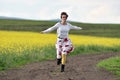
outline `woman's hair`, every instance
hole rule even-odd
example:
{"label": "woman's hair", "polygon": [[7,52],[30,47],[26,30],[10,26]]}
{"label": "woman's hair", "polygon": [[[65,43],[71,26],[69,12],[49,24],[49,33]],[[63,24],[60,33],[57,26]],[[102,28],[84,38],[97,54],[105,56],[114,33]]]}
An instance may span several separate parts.
{"label": "woman's hair", "polygon": [[62,19],[62,15],[66,15],[66,19],[68,16],[69,15],[65,12],[61,12],[61,17]]}

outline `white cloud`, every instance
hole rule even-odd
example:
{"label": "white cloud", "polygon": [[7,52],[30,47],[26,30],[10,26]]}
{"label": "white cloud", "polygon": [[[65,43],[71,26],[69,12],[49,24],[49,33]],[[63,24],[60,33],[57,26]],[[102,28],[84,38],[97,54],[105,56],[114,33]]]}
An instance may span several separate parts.
{"label": "white cloud", "polygon": [[[116,12],[116,10],[114,10],[115,7],[112,7],[110,5],[101,5],[102,6],[96,7],[95,9],[91,10],[91,12],[88,13],[88,14],[86,15],[86,17],[83,18],[86,20],[86,22],[102,22],[102,23],[120,23],[120,18],[119,17],[120,17],[120,15],[116,15],[118,11]],[[113,10],[112,10],[113,9]]]}
{"label": "white cloud", "polygon": [[11,16],[11,14],[7,12],[0,12],[0,16]]}
{"label": "white cloud", "polygon": [[9,5],[15,4],[13,5],[20,4],[28,5],[32,6],[38,3],[40,1],[38,0],[1,0],[0,3],[7,4],[11,4]]}
{"label": "white cloud", "polygon": [[67,18],[74,21],[85,22],[93,22],[102,23],[120,23],[120,1],[118,0],[43,0],[45,1],[41,0],[0,0],[0,16],[10,16],[21,17],[33,19],[47,19],[47,20],[51,19],[60,18],[60,14],[62,11],[66,11],[69,15],[69,18]]}
{"label": "white cloud", "polygon": [[32,19],[31,15],[26,14],[28,13],[16,12],[17,13],[13,12],[15,13],[9,12],[0,12],[0,16],[13,17],[25,18]]}

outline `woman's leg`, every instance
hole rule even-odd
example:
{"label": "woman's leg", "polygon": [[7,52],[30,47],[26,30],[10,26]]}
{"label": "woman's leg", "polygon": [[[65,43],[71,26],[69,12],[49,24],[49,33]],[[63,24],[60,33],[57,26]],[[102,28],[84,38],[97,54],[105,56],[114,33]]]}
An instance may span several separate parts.
{"label": "woman's leg", "polygon": [[57,40],[56,47],[57,59],[57,65],[60,65],[61,63],[61,59],[62,55],[61,57],[62,53],[62,40],[58,38]]}
{"label": "woman's leg", "polygon": [[58,49],[57,51],[57,65],[60,65],[61,63],[61,54],[59,53],[61,53]]}
{"label": "woman's leg", "polygon": [[64,53],[62,53],[62,63],[61,68],[61,72],[65,72],[64,71],[66,60],[66,54]]}
{"label": "woman's leg", "polygon": [[66,54],[63,53],[62,56],[62,64],[65,65],[66,61]]}

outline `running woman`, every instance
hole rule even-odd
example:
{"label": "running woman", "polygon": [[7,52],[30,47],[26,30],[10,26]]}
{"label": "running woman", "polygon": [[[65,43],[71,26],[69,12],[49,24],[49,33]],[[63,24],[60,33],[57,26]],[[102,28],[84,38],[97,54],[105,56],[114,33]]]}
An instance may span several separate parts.
{"label": "running woman", "polygon": [[57,30],[57,41],[55,45],[56,46],[57,60],[57,65],[60,65],[61,63],[61,72],[65,72],[64,71],[66,60],[66,55],[73,51],[74,49],[74,48],[70,39],[68,35],[69,31],[72,29],[76,30],[80,30],[83,28],[75,26],[74,26],[67,22],[68,14],[66,12],[62,12],[61,15],[61,21],[56,23],[55,25],[43,31],[40,32],[43,33],[48,33],[54,30]]}

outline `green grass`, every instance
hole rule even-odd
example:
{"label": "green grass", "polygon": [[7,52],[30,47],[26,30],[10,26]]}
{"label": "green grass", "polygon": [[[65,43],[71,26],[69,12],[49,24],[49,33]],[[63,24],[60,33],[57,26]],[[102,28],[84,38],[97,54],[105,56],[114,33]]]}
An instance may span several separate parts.
{"label": "green grass", "polygon": [[54,59],[55,57],[55,50],[53,46],[49,46],[48,48],[48,46],[40,48],[41,47],[37,47],[33,46],[35,47],[31,50],[29,49],[24,50],[22,53],[18,53],[6,52],[4,53],[0,52],[0,70],[6,70],[10,68],[19,67],[22,65],[33,62],[36,62],[46,60]]}
{"label": "green grass", "polygon": [[103,68],[110,71],[114,74],[120,76],[120,56],[116,57],[114,57],[104,60],[97,64],[98,67]]}
{"label": "green grass", "polygon": [[[82,23],[74,22],[70,22],[71,24],[82,27],[84,29],[80,31],[78,30],[79,31],[75,30],[71,30],[70,33],[80,35],[78,34],[85,35],[95,36],[108,37],[119,37],[120,39],[120,30],[119,32],[120,28],[120,24],[98,24]],[[48,28],[54,25],[56,22],[50,21],[40,21],[24,20],[0,20],[0,30],[7,30],[22,31],[28,31],[39,32]],[[55,31],[51,32],[54,33],[55,33]]]}
{"label": "green grass", "polygon": [[0,30],[8,30],[21,31],[27,31],[40,32],[40,31],[45,29],[49,27],[54,25],[55,23],[56,22],[46,21],[39,21],[25,20],[0,20]]}
{"label": "green grass", "polygon": [[[38,47],[34,47],[32,50],[28,49],[27,48],[24,52],[20,53],[16,53],[8,52],[4,53],[0,52],[0,70],[5,70],[16,67],[20,67],[22,65],[33,62],[37,62],[41,61],[46,60],[56,59],[56,53],[55,46],[51,45],[47,45],[49,46],[46,46],[42,48]],[[90,45],[88,46],[76,46],[75,50],[71,53],[70,52],[69,56],[80,54],[90,54],[94,53],[109,52],[120,52],[120,46],[112,47],[107,47],[94,45]]]}

